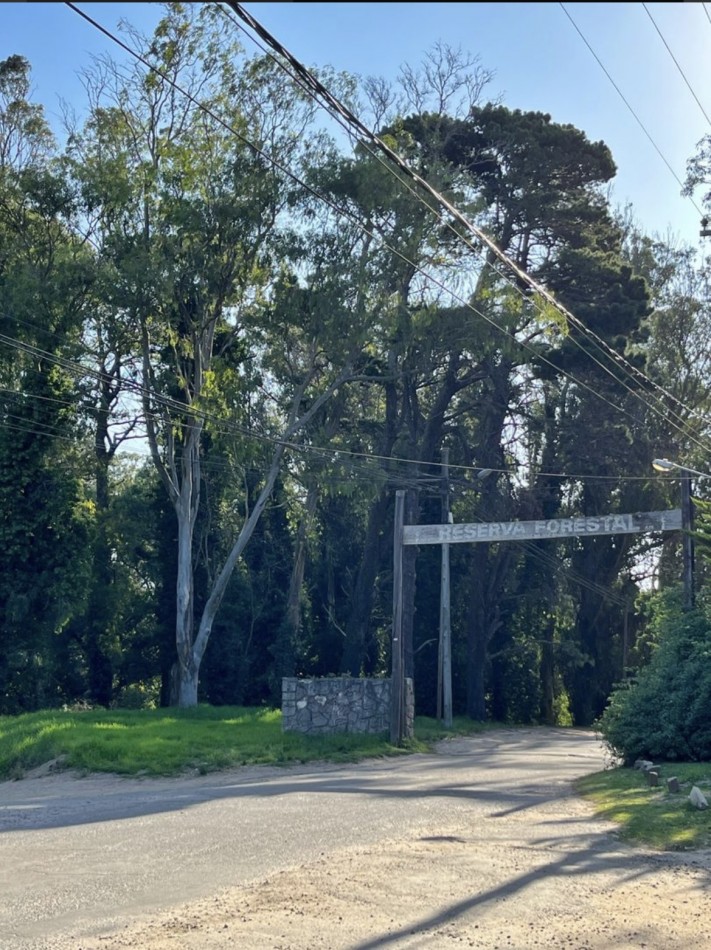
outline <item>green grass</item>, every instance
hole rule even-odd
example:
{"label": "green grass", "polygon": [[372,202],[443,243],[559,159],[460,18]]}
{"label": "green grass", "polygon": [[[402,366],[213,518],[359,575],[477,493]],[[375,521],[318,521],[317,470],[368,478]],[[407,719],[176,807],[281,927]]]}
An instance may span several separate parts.
{"label": "green grass", "polygon": [[385,736],[343,735],[314,737],[282,732],[281,711],[264,708],[222,707],[200,706],[192,710],[168,709],[144,710],[54,710],[0,718],[0,779],[18,778],[33,768],[55,760],[64,768],[90,772],[108,772],[126,775],[175,775],[196,770],[203,773],[236,766],[261,764],[278,765],[312,761],[351,762],[366,758],[426,751],[435,740],[451,735],[472,733],[485,727],[463,718],[456,719],[452,729],[446,731],[433,719],[417,717],[414,739],[401,748],[392,746]]}
{"label": "green grass", "polygon": [[[660,785],[655,788],[650,787],[644,774],[632,768],[622,767],[595,773],[577,781],[576,790],[595,805],[597,814],[618,824],[620,837],[628,842],[643,845],[660,850],[692,850],[711,846],[711,810],[699,810],[689,802],[688,796],[692,786],[696,784],[711,802],[711,763],[676,763],[657,765],[660,775]],[[667,790],[666,779],[673,776],[678,777],[681,791],[673,794]]]}

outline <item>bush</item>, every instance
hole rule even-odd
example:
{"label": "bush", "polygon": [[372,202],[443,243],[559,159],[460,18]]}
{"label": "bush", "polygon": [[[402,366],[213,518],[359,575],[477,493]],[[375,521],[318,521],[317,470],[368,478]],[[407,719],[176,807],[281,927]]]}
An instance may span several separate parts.
{"label": "bush", "polygon": [[711,759],[711,623],[703,607],[683,613],[674,595],[660,595],[653,622],[656,644],[649,664],[639,672],[636,681],[616,687],[598,725],[604,740],[613,752],[629,763],[640,757],[656,760],[684,760],[699,761]]}
{"label": "bush", "polygon": [[150,680],[129,684],[120,690],[114,700],[112,707],[116,709],[158,709],[160,698],[160,678],[156,677]]}

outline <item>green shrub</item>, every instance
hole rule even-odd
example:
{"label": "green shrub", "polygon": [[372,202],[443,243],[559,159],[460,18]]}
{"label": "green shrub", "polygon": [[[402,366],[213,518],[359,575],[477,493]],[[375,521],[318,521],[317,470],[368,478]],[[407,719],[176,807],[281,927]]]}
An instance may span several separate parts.
{"label": "green shrub", "polygon": [[117,709],[158,709],[160,698],[160,679],[157,677],[150,680],[133,683],[122,688],[115,698],[113,707]]}
{"label": "green shrub", "polygon": [[655,646],[649,664],[639,672],[635,682],[619,686],[614,692],[598,724],[604,740],[613,752],[629,763],[642,756],[656,761],[677,760],[705,761],[711,759],[711,623],[703,607],[683,613],[675,596],[664,593],[660,597],[653,621]]}

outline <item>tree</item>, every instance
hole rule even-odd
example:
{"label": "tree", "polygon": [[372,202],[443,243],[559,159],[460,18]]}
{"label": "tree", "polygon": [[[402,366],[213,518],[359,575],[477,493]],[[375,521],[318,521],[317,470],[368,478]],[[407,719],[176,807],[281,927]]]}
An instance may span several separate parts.
{"label": "tree", "polygon": [[[91,77],[95,103],[79,142],[75,172],[82,188],[87,216],[96,217],[103,266],[113,268],[115,281],[110,304],[128,325],[138,327],[143,419],[152,459],[177,518],[176,641],[177,648],[176,699],[184,707],[196,704],[199,669],[217,614],[236,564],[251,537],[277,481],[286,447],[353,371],[355,350],[348,333],[334,338],[333,325],[305,312],[301,323],[290,324],[279,309],[289,298],[288,284],[273,283],[279,221],[289,216],[296,200],[290,184],[265,158],[299,160],[293,137],[308,120],[312,106],[288,93],[274,65],[257,59],[236,70],[237,46],[227,39],[216,9],[172,6],[150,42],[134,34],[133,39],[156,66],[155,72],[134,71],[127,80],[107,61]],[[198,613],[196,591],[198,517],[205,500],[203,466],[206,439],[214,426],[238,432],[235,419],[249,419],[249,371],[241,371],[240,359],[262,367],[263,379],[287,369],[263,423],[263,476],[246,503],[246,514],[214,575]],[[187,91],[192,98],[181,97],[175,85]]]}
{"label": "tree", "polygon": [[30,67],[22,57],[14,56],[0,63],[0,327],[3,335],[0,356],[0,496],[3,505],[0,598],[2,641],[0,648],[0,710],[11,712],[55,702],[61,697],[62,672],[58,661],[58,641],[72,617],[84,610],[84,586],[89,573],[93,527],[91,503],[82,490],[84,459],[81,449],[76,381],[64,362],[75,356],[84,298],[86,255],[81,242],[74,239],[64,224],[71,198],[54,166],[53,141],[40,108],[29,102]]}
{"label": "tree", "polygon": [[708,604],[687,612],[681,611],[679,589],[656,596],[652,621],[652,632],[657,644],[649,663],[638,673],[635,682],[615,689],[600,721],[600,729],[605,741],[615,754],[622,757],[628,764],[641,757],[673,761],[677,759],[703,761],[711,759],[711,727],[707,710],[711,699],[708,658],[711,630],[708,617]]}
{"label": "tree", "polygon": [[[472,111],[467,119],[454,121],[438,116],[409,118],[404,125],[422,142],[434,140],[444,157],[458,168],[471,200],[479,201],[479,220],[521,269],[528,271],[559,295],[560,299],[598,333],[623,352],[646,313],[645,287],[620,260],[621,240],[608,211],[601,186],[615,173],[611,156],[603,143],[590,143],[578,129],[553,124],[547,114],[514,112],[493,104]],[[469,463],[497,469],[510,468],[523,452],[514,445],[506,449],[509,433],[530,431],[534,422],[539,452],[546,452],[546,469],[533,457],[532,488],[524,500],[536,518],[544,508],[551,518],[561,498],[560,488],[551,492],[550,472],[580,469],[583,439],[574,446],[561,444],[561,424],[570,419],[567,437],[584,435],[588,454],[592,430],[581,427],[578,405],[595,414],[595,399],[586,398],[604,380],[589,363],[587,338],[574,327],[567,327],[561,344],[556,315],[541,305],[525,284],[513,278],[513,287],[494,274],[487,282],[482,304],[510,334],[509,342],[493,340],[475,355],[484,371],[479,385],[457,396],[460,413],[467,401],[471,407],[466,442],[472,449]],[[468,610],[469,715],[485,716],[484,698],[487,646],[508,627],[504,592],[514,574],[511,550],[480,548],[471,551],[473,609]],[[510,484],[508,506],[493,481],[481,487],[485,519],[515,515],[517,503]],[[575,381],[562,385],[557,375],[572,372],[582,377],[585,390]],[[541,399],[543,409],[537,419],[530,410]],[[546,473],[538,486],[535,480],[536,468]]]}

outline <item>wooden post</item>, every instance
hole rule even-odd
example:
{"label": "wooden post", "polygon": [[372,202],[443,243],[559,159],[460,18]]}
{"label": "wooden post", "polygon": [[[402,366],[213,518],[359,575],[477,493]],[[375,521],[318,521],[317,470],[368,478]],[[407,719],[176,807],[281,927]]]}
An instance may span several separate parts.
{"label": "wooden post", "polygon": [[[403,546],[402,561],[403,607],[402,613],[403,663],[403,678],[414,677],[414,651],[413,647],[415,606],[417,546]],[[404,523],[411,525],[417,523],[419,506],[417,492],[412,488],[405,490]]]}
{"label": "wooden post", "polygon": [[405,699],[404,680],[403,621],[403,537],[405,492],[399,489],[396,493],[394,523],[393,554],[393,617],[392,640],[390,743],[400,745],[404,734],[404,703]]}
{"label": "wooden post", "polygon": [[[450,557],[449,544],[445,542],[441,547],[441,577],[439,633],[440,637],[441,677],[441,686],[438,682],[438,698],[441,690],[441,699],[442,703],[441,718],[444,726],[448,728],[452,726],[452,664],[451,641],[450,580]],[[449,449],[445,447],[442,451],[442,474],[443,478],[442,499],[442,522],[449,525]]]}
{"label": "wooden post", "polygon": [[684,471],[681,480],[682,540],[683,566],[683,610],[692,610],[695,604],[694,579],[694,546],[692,533],[693,529],[693,506],[691,498],[691,475]]}
{"label": "wooden post", "polygon": [[438,721],[441,721],[443,716],[442,707],[442,682],[443,678],[442,671],[442,662],[443,664],[442,653],[443,647],[441,633],[440,631],[438,646],[437,687],[436,702],[436,717]]}

